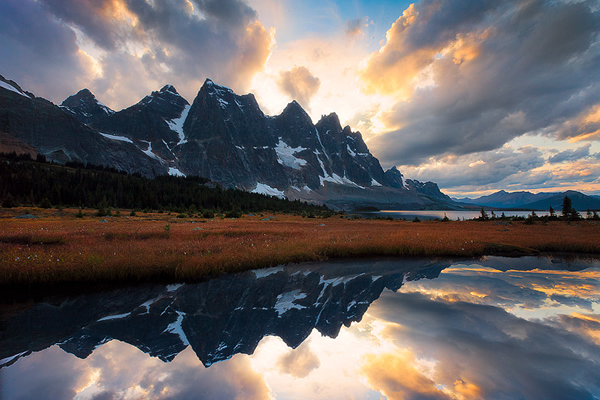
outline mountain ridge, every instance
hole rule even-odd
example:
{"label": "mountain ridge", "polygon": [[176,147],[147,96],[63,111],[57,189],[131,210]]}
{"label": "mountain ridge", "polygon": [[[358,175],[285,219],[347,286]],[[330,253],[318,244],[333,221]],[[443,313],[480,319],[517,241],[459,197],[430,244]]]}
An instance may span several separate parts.
{"label": "mountain ridge", "polygon": [[[42,133],[26,135],[24,126],[11,133],[10,123],[7,133],[32,146],[50,160],[59,162],[78,161],[110,166],[151,177],[163,174],[203,176],[227,188],[236,188],[348,209],[366,205],[375,205],[386,208],[460,208],[432,182],[424,183],[400,178],[393,170],[385,172],[376,157],[372,155],[359,132],[353,132],[349,126],[342,127],[336,113],[325,115],[315,124],[295,99],[277,116],[268,116],[263,113],[253,94],[239,95],[207,78],[191,105],[171,84],[145,97],[132,106],[116,112],[101,103],[87,88],[66,99],[60,107],[42,99],[30,97],[22,93],[2,93],[13,99],[20,94],[24,101],[46,102],[53,115],[43,122],[46,131],[59,129],[53,120],[60,119],[54,115],[57,109],[72,119],[63,119],[61,125],[71,125],[76,135],[45,135],[45,141],[40,139]],[[85,151],[75,151],[76,138],[89,149]],[[0,107],[0,113],[6,114],[11,105],[8,99]],[[33,111],[21,104],[21,112],[32,115]],[[122,160],[128,158],[136,160],[127,163]]]}
{"label": "mountain ridge", "polygon": [[467,198],[459,199],[455,198],[454,200],[462,203],[495,208],[510,208],[532,210],[547,210],[551,207],[556,211],[560,211],[565,195],[572,199],[573,207],[580,211],[591,209],[600,209],[600,198],[593,196],[589,196],[577,191],[551,192],[546,192],[534,193],[526,191],[510,192],[501,190],[492,194],[473,199]]}

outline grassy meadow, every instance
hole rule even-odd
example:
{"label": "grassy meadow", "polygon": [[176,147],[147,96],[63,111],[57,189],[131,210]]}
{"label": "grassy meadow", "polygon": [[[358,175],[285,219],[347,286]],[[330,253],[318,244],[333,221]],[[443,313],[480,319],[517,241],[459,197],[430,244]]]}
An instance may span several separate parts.
{"label": "grassy meadow", "polygon": [[[600,257],[600,224],[591,221],[538,223],[530,225],[519,222],[479,221],[420,222],[356,219],[336,215],[329,218],[308,218],[279,214],[246,215],[236,219],[216,218],[212,219],[192,218],[164,213],[138,213],[133,217],[123,210],[120,217],[95,217],[93,210],[84,211],[84,218],[76,218],[77,209],[54,210],[12,208],[0,210],[0,287],[9,289],[118,283],[193,281],[220,274],[288,263],[344,257],[390,256],[407,257],[477,257],[487,255],[567,254]],[[39,217],[34,219],[17,219],[13,217],[29,213]]]}

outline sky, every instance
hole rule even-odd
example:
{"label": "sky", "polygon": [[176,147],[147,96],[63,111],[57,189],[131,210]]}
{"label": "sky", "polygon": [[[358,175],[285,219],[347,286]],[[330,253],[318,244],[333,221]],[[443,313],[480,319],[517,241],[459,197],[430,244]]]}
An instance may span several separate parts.
{"label": "sky", "polygon": [[191,103],[207,77],[240,93],[253,92],[265,114],[278,115],[289,101],[297,100],[316,123],[322,116],[335,111],[343,124],[361,132],[371,151],[385,169],[395,166],[408,178],[436,182],[445,193],[457,197],[475,197],[500,190],[533,192],[575,190],[600,195],[600,0],[422,0],[418,1],[324,0],[3,0],[0,4],[0,74],[19,83],[25,89],[58,104],[84,87],[89,88],[101,102],[116,110],[124,109],[166,84],[172,84]]}

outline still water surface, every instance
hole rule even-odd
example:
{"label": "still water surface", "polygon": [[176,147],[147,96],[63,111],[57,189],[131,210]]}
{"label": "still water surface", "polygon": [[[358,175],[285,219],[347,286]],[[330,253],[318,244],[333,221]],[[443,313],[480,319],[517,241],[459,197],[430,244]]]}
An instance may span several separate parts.
{"label": "still water surface", "polygon": [[[375,212],[366,212],[356,213],[359,215],[366,218],[374,218],[379,217],[384,218],[391,217],[395,219],[404,219],[411,220],[417,217],[422,220],[442,219],[447,216],[450,220],[466,220],[478,218],[482,215],[480,211],[454,211],[450,210],[446,211],[432,210],[413,210],[409,211],[387,210]],[[493,215],[499,217],[504,213],[506,217],[528,217],[533,212],[529,211],[510,211],[496,210]],[[535,211],[535,214],[540,217],[549,215],[549,211]],[[487,215],[491,217],[493,213],[490,211],[486,211]]]}
{"label": "still water surface", "polygon": [[493,257],[480,260],[368,260],[316,263],[253,271],[191,285],[150,286],[32,304],[2,314],[0,322],[0,399],[472,399],[600,399],[600,263],[531,258],[510,259]]}

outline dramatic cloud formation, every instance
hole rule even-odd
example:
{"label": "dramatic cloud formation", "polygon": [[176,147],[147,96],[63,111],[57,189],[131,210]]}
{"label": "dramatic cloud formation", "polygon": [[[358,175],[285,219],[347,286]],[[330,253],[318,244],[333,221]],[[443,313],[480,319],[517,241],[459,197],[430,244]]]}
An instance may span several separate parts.
{"label": "dramatic cloud formation", "polygon": [[430,156],[463,155],[498,149],[514,138],[529,132],[541,132],[554,138],[577,137],[594,135],[598,128],[598,105],[600,101],[600,78],[597,67],[600,56],[598,37],[600,14],[591,2],[519,1],[423,0],[409,7],[388,32],[385,45],[367,59],[362,75],[367,92],[393,95],[398,99],[394,107],[380,113],[379,117],[391,131],[373,139],[368,143],[385,165],[426,165]]}
{"label": "dramatic cloud formation", "polygon": [[304,378],[312,371],[320,366],[320,362],[318,357],[315,353],[311,351],[309,339],[307,340],[296,349],[288,352],[280,357],[277,364],[279,367],[281,372],[295,377]]}
{"label": "dramatic cloud formation", "polygon": [[[0,3],[0,74],[57,103],[87,86],[100,100],[116,110],[131,105],[166,84],[173,84],[190,103],[207,77],[242,94],[252,90],[265,114],[278,114],[292,98],[298,101],[314,119],[336,111],[342,123],[361,131],[369,147],[385,169],[396,165],[407,177],[435,181],[451,195],[487,194],[496,190],[581,190],[600,194],[600,179],[591,178],[600,168],[600,6],[596,0],[421,0],[345,1],[203,0],[6,0]],[[523,161],[528,153],[533,161]]]}
{"label": "dramatic cloud formation", "polygon": [[208,369],[204,368],[190,348],[180,354],[170,363],[164,363],[141,352],[132,346],[116,341],[112,341],[97,349],[87,360],[80,360],[64,352],[55,346],[39,354],[34,354],[19,361],[19,370],[10,369],[3,376],[11,381],[4,381],[3,393],[9,398],[25,398],[30,399],[53,398],[61,399],[82,398],[98,400],[105,399],[190,399],[204,398],[253,399],[270,399],[270,392],[263,378],[254,371],[246,357],[234,357],[226,363],[217,364]]}
{"label": "dramatic cloud formation", "polygon": [[590,150],[591,144],[586,145],[574,150],[566,150],[558,153],[550,157],[548,160],[551,163],[559,163],[569,161],[576,161],[589,156],[590,154]]}
{"label": "dramatic cloud formation", "polygon": [[320,88],[321,82],[319,78],[314,76],[305,66],[297,66],[288,71],[280,72],[280,76],[278,83],[282,91],[288,94],[293,99],[297,100],[304,108],[310,108],[310,101]]}
{"label": "dramatic cloud formation", "polygon": [[[464,398],[468,399],[513,397],[554,399],[577,398],[590,398],[599,388],[599,375],[594,365],[600,354],[598,347],[588,333],[579,335],[587,331],[598,332],[590,318],[584,326],[582,317],[570,322],[574,328],[570,332],[551,320],[546,322],[521,319],[499,308],[458,301],[445,301],[417,293],[386,293],[368,312],[389,323],[381,335],[399,346],[395,352],[368,358],[363,367],[363,372],[373,388],[382,390],[393,398],[422,399]],[[408,375],[396,374],[387,367],[389,362],[402,367],[402,371],[409,370]]]}
{"label": "dramatic cloud formation", "polygon": [[516,149],[506,146],[494,152],[485,152],[475,153],[459,157],[455,155],[449,155],[441,157],[432,157],[428,159],[427,167],[405,167],[401,170],[408,176],[423,180],[432,180],[441,184],[445,187],[452,187],[457,186],[465,182],[464,175],[469,175],[468,185],[479,186],[502,181],[523,171],[528,171],[544,165],[545,161],[538,149],[531,147]]}
{"label": "dramatic cloud formation", "polygon": [[441,400],[449,400],[452,398],[444,393],[436,387],[436,382],[429,378],[415,367],[416,361],[413,354],[409,351],[402,351],[396,354],[369,355],[365,357],[365,364],[363,367],[364,374],[368,377],[370,384],[378,389],[390,400],[410,400],[414,399]]}
{"label": "dramatic cloud formation", "polygon": [[[16,1],[11,0],[2,5],[0,11],[4,20],[0,33],[2,41],[11,45],[0,47],[0,69],[8,76],[41,95],[59,100],[79,90],[84,82],[100,98],[109,105],[116,108],[130,105],[145,95],[167,83],[173,83],[191,101],[206,77],[210,77],[241,92],[247,91],[255,73],[263,68],[274,42],[273,34],[262,26],[255,11],[241,0],[185,0],[169,1],[113,0],[91,1],[68,0]],[[53,90],[48,90],[48,81],[60,81]],[[18,64],[31,67],[21,69]],[[42,78],[36,77],[41,70]]]}

